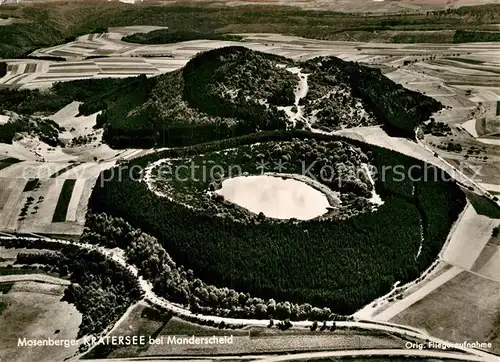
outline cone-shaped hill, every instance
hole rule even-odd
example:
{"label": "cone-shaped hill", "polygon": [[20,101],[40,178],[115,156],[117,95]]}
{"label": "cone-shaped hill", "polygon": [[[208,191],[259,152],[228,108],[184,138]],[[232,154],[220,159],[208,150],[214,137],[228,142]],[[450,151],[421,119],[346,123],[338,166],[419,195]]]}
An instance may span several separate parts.
{"label": "cone-shaped hill", "polygon": [[97,121],[105,130],[104,140],[113,147],[185,146],[243,135],[259,131],[290,128],[320,129],[326,131],[365,125],[384,124],[403,135],[412,136],[416,126],[429,118],[431,114],[441,108],[441,104],[433,99],[419,93],[405,89],[384,76],[380,70],[330,57],[315,58],[301,63],[282,57],[252,50],[241,46],[231,46],[200,53],[186,64],[182,69],[150,78],[143,76],[121,79],[82,80],[55,84],[49,92],[29,91],[0,91],[0,100],[4,108],[21,114],[57,110],[71,101],[81,101],[80,112],[85,115],[103,110]]}

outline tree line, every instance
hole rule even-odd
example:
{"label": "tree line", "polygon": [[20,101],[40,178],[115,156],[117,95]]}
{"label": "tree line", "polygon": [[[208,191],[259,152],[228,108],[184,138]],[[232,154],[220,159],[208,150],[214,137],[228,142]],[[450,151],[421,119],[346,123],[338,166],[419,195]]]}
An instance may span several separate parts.
{"label": "tree line", "polygon": [[128,42],[142,44],[168,44],[201,39],[208,40],[239,41],[243,38],[237,35],[195,30],[176,30],[168,28],[169,29],[160,29],[151,31],[147,33],[136,33],[123,37],[121,40]]}

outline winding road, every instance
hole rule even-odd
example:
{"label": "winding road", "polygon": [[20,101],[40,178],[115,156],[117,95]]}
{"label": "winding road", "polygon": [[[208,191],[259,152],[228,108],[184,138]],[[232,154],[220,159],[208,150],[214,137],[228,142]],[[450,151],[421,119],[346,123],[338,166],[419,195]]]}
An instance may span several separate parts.
{"label": "winding road", "polygon": [[[182,317],[195,317],[202,320],[213,321],[218,324],[223,321],[227,324],[243,324],[249,326],[267,326],[270,320],[228,318],[224,317],[212,316],[195,314],[179,305],[174,304],[161,297],[157,296],[153,290],[152,284],[139,275],[139,271],[135,266],[128,263],[124,256],[124,253],[104,247],[91,244],[51,238],[45,237],[29,237],[9,236],[5,232],[0,236],[0,240],[7,240],[11,239],[22,240],[43,240],[47,242],[56,243],[64,245],[71,245],[88,250],[95,250],[120,265],[129,270],[138,280],[140,287],[144,294],[144,299],[154,305],[172,312]],[[359,328],[374,331],[378,331],[422,340],[428,342],[433,342],[437,344],[447,344],[451,343],[431,336],[424,331],[415,328],[377,321],[365,321],[357,320],[355,321],[341,321],[335,322],[337,327],[352,328]],[[454,348],[458,351],[467,354],[467,356],[459,355],[467,358],[459,358],[463,360],[474,361],[498,361],[499,357],[481,350],[459,346]],[[396,355],[407,355],[416,356],[420,353],[428,353],[433,352],[428,350],[408,349],[405,354],[393,354]],[[313,321],[299,321],[292,324],[297,327],[308,327],[312,325]],[[332,354],[327,356],[337,356],[335,353],[349,352],[347,351],[323,352]],[[286,360],[279,357],[274,357],[273,361]],[[393,355],[391,354],[383,354],[382,350],[373,350],[380,351],[378,355]],[[304,355],[314,355],[314,353],[308,353]],[[449,356],[445,358],[457,358]],[[318,358],[326,356],[319,355]],[[287,354],[287,358],[292,357]],[[304,357],[296,357],[299,359]]]}

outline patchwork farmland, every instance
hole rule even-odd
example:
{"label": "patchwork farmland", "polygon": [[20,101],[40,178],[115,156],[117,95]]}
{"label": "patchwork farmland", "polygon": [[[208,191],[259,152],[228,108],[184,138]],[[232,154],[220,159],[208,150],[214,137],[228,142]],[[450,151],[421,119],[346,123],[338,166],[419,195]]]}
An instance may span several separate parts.
{"label": "patchwork farmland", "polygon": [[[481,5],[495,2],[495,0],[451,0],[447,1],[431,0],[417,0],[385,1],[376,1],[354,0],[349,1],[337,0],[218,0],[217,3],[229,6],[239,6],[251,4],[268,5],[282,5],[295,6],[309,10],[331,10],[345,12],[357,12],[382,13],[386,14],[395,13],[411,13],[413,12],[418,13],[433,10],[447,8],[453,8],[461,6]],[[204,1],[202,0],[190,0],[194,3]]]}
{"label": "patchwork farmland", "polygon": [[[36,137],[26,136],[9,144],[0,144],[0,231],[24,233],[44,233],[78,235],[83,231],[88,198],[100,172],[113,166],[117,159],[127,159],[149,151],[137,149],[116,151],[101,142],[102,132],[94,132],[92,128],[95,123],[96,115],[78,117],[78,103],[74,102],[48,118],[67,128],[60,136],[61,140],[68,142],[68,147],[51,147]],[[91,133],[93,137],[89,143],[82,145],[71,145],[70,141],[81,136],[89,136]],[[70,190],[66,185],[72,183],[74,184]]]}
{"label": "patchwork farmland", "polygon": [[[47,87],[57,81],[77,79],[132,76],[143,74],[151,76],[181,68],[191,58],[199,52],[230,45],[243,45],[251,49],[262,51],[287,57],[297,60],[305,60],[320,56],[333,55],[342,59],[383,66],[389,77],[396,79],[410,87],[423,87],[422,91],[435,95],[439,99],[448,97],[450,101],[463,92],[442,85],[443,82],[451,83],[459,88],[461,84],[473,88],[470,97],[458,96],[463,106],[471,106],[476,99],[494,101],[500,99],[500,91],[498,85],[499,73],[494,69],[500,61],[500,45],[496,43],[434,44],[386,44],[313,40],[303,38],[270,34],[240,34],[243,38],[241,42],[198,40],[172,44],[150,45],[129,43],[121,40],[123,36],[134,33],[150,31],[152,27],[126,27],[124,28],[112,28],[108,33],[83,35],[73,42],[48,48],[36,50],[31,56],[49,56],[65,58],[65,62],[29,60],[7,60],[7,75],[0,80],[0,85],[30,88]],[[474,59],[480,64],[471,64],[453,59]],[[468,78],[458,81],[457,75],[464,76]]]}

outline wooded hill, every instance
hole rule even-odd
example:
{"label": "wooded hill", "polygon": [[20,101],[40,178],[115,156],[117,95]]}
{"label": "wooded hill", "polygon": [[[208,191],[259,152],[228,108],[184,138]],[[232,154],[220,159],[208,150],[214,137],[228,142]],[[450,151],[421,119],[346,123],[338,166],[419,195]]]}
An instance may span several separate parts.
{"label": "wooded hill", "polygon": [[122,40],[133,43],[146,44],[164,44],[181,42],[201,39],[208,40],[240,41],[243,37],[234,35],[221,33],[190,30],[175,30],[167,28],[168,29],[161,29],[155,30],[145,33],[137,33],[123,37]]}
{"label": "wooded hill", "polygon": [[0,142],[10,144],[11,145],[17,134],[25,133],[34,136],[38,136],[40,140],[55,148],[59,143],[59,133],[65,129],[57,124],[57,123],[52,120],[35,117],[25,116],[17,117],[19,116],[13,116],[9,121],[0,125]]}
{"label": "wooded hill", "polygon": [[[291,142],[267,142],[241,146],[227,150],[210,152],[184,158],[168,159],[154,165],[148,172],[149,185],[155,192],[159,192],[184,205],[201,210],[210,215],[216,215],[220,217],[229,217],[236,221],[251,223],[265,218],[264,214],[254,214],[245,209],[225,201],[223,196],[213,192],[221,188],[223,179],[245,175],[260,175],[265,172],[277,172],[287,174],[303,175],[322,184],[332,209],[321,217],[347,218],[373,208],[373,204],[369,201],[373,187],[363,167],[369,168],[369,157],[360,150],[347,143],[339,141],[322,142],[315,139],[305,140],[295,139]],[[206,165],[217,165],[217,172],[208,171]]]}
{"label": "wooded hill", "polygon": [[408,90],[388,79],[378,70],[332,57],[317,58],[304,63],[297,63],[289,59],[236,46],[212,50],[198,54],[182,69],[152,78],[140,77],[121,79],[84,80],[55,84],[49,92],[25,90],[19,91],[0,90],[0,102],[3,108],[20,113],[53,112],[72,101],[81,101],[80,113],[86,115],[102,110],[102,114],[97,119],[98,126],[104,127],[104,140],[113,148],[167,146],[184,146],[249,134],[257,131],[283,129],[293,127],[281,106],[293,106],[295,99],[294,91],[298,84],[298,77],[286,68],[297,67],[310,74],[310,93],[304,100],[309,114],[318,112],[321,122],[326,123],[332,128],[349,127],[371,124],[383,124],[405,136],[412,137],[416,126],[429,118],[431,114],[441,108],[440,103],[424,95]]}

